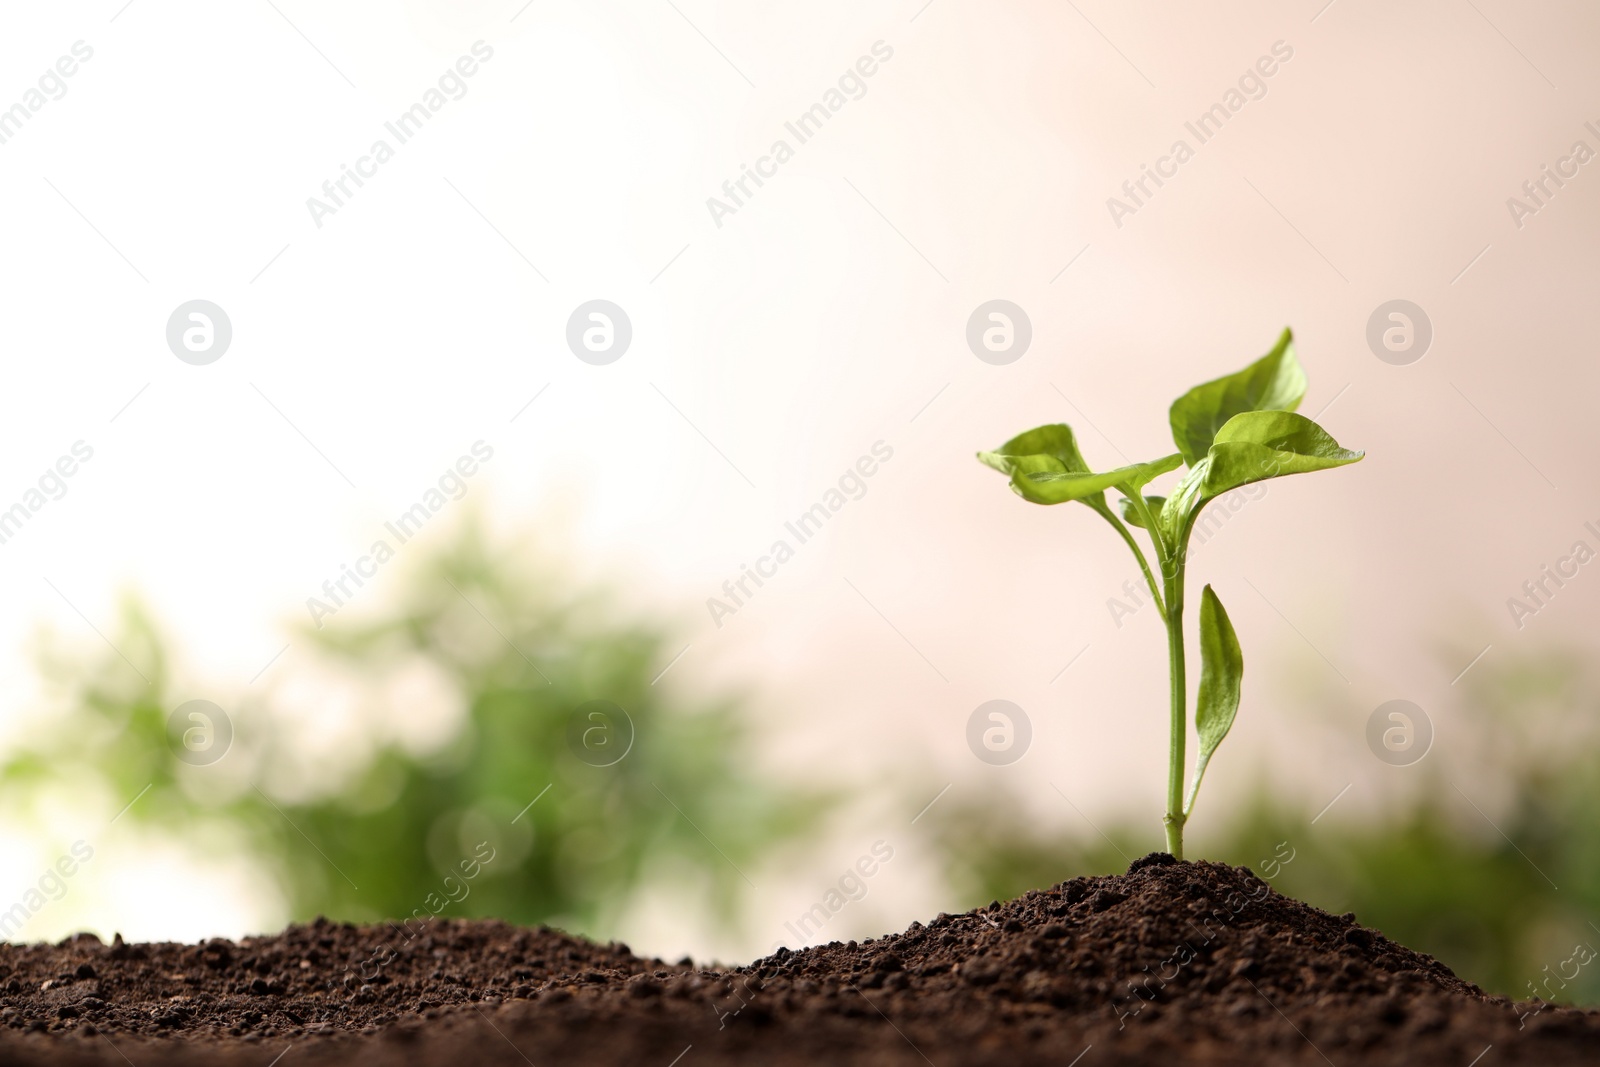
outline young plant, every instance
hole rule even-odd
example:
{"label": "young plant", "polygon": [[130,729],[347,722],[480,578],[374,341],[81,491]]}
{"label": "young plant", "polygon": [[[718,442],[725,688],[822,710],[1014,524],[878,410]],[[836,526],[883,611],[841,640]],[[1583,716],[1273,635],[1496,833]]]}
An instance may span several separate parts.
{"label": "young plant", "polygon": [[[1210,584],[1204,587],[1198,612],[1201,666],[1194,720],[1199,746],[1192,780],[1185,797],[1186,704],[1184,610],[1187,547],[1196,521],[1206,504],[1231,490],[1260,480],[1348,465],[1365,454],[1344,449],[1314,421],[1294,413],[1306,391],[1307,379],[1294,353],[1291,331],[1285,329],[1271,352],[1239,372],[1193,387],[1170,406],[1170,423],[1177,454],[1100,473],[1092,472],[1080,453],[1072,428],[1064,424],[1043,425],[1013,438],[995,451],[978,453],[979,461],[1009,477],[1012,490],[1031,503],[1049,505],[1077,501],[1099,513],[1133,551],[1167,631],[1170,686],[1170,735],[1167,809],[1164,819],[1168,852],[1181,860],[1184,829],[1207,764],[1232,725],[1239,703],[1244,659],[1233,626]],[[1184,465],[1188,468],[1166,497],[1143,493],[1149,482]],[[1145,529],[1154,551],[1160,582],[1128,526]],[[1118,489],[1120,516],[1105,501],[1105,489]]]}

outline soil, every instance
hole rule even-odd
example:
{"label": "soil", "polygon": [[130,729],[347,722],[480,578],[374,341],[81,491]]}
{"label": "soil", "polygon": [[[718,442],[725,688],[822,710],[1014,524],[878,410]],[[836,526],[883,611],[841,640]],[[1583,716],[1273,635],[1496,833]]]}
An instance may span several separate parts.
{"label": "soil", "polygon": [[689,1067],[729,1064],[1124,1064],[1536,1064],[1557,1067],[1600,1061],[1600,1014],[1488,996],[1439,962],[1398,945],[1347,916],[1334,916],[1278,894],[1247,868],[1177,861],[1158,852],[1133,863],[1124,875],[1081,878],[865,942],[831,943],[726,969],[640,958],[622,944],[599,945],[549,928],[524,929],[497,922],[438,919],[417,928],[318,921],[269,937],[191,945],[103,943],[87,934],[53,945],[0,946],[0,1064],[228,1064],[362,1067],[403,1063],[520,1065],[625,1064]]}

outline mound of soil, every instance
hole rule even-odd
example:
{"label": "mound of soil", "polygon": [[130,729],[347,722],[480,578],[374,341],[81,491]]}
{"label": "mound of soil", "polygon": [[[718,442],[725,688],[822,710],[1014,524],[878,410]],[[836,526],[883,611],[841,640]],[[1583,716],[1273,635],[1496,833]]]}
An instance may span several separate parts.
{"label": "mound of soil", "polygon": [[9,1064],[341,1064],[651,1064],[690,1067],[737,1063],[964,1064],[1327,1064],[1578,1065],[1600,1060],[1600,1014],[1488,996],[1438,963],[1356,923],[1280,896],[1247,868],[1177,861],[1160,852],[1135,862],[1124,875],[1082,878],[866,942],[831,943],[723,970],[635,957],[624,944],[600,945],[547,928],[523,929],[492,921],[439,920],[416,927],[315,922],[269,937],[191,945],[103,943],[89,935],[50,945],[0,946],[0,1061]]}

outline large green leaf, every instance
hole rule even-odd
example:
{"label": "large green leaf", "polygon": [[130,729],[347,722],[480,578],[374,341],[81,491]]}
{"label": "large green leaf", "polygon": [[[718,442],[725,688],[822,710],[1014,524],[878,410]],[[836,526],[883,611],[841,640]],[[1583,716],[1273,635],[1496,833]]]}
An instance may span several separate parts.
{"label": "large green leaf", "polygon": [[1207,454],[1219,430],[1239,413],[1268,410],[1295,411],[1307,389],[1307,379],[1295,355],[1291,330],[1285,329],[1271,351],[1243,370],[1194,387],[1172,404],[1169,416],[1174,441],[1186,463],[1192,467]]}
{"label": "large green leaf", "polygon": [[1165,501],[1158,521],[1174,545],[1181,543],[1183,529],[1211,499],[1243,485],[1272,478],[1342,466],[1360,460],[1365,453],[1345,449],[1313,421],[1290,411],[1250,411],[1234,416],[1217,433],[1207,455],[1191,467]]}
{"label": "large green leaf", "polygon": [[1195,771],[1184,810],[1185,816],[1191,811],[1207,764],[1233,724],[1239,704],[1243,669],[1242,653],[1235,631],[1219,599],[1209,584],[1204,587],[1199,614],[1201,665],[1195,720],[1199,743]]}

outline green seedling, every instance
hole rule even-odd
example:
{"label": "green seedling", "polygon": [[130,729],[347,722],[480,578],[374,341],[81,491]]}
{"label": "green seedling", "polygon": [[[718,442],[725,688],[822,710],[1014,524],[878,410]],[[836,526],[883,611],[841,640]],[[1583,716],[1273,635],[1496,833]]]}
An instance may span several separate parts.
{"label": "green seedling", "polygon": [[[1183,612],[1188,544],[1197,518],[1208,502],[1238,487],[1272,478],[1336,467],[1359,461],[1364,453],[1344,449],[1314,421],[1294,413],[1306,392],[1307,378],[1294,353],[1291,332],[1287,328],[1269,353],[1239,372],[1194,387],[1171,404],[1170,425],[1178,453],[1101,473],[1089,470],[1069,425],[1044,425],[1018,435],[993,452],[979,452],[979,461],[1009,477],[1012,489],[1027,502],[1049,505],[1078,501],[1101,515],[1133,551],[1166,629],[1169,657],[1170,731],[1167,808],[1164,821],[1168,851],[1181,860],[1184,828],[1208,763],[1232,725],[1239,704],[1244,659],[1233,626],[1210,584],[1204,587],[1198,616],[1201,664],[1194,723],[1199,745],[1192,781],[1184,794],[1187,723]],[[1146,495],[1143,489],[1157,478],[1186,465],[1187,469],[1166,496]],[[1159,583],[1129,526],[1146,530],[1160,573]],[[1108,488],[1122,493],[1117,512],[1104,499]]]}

